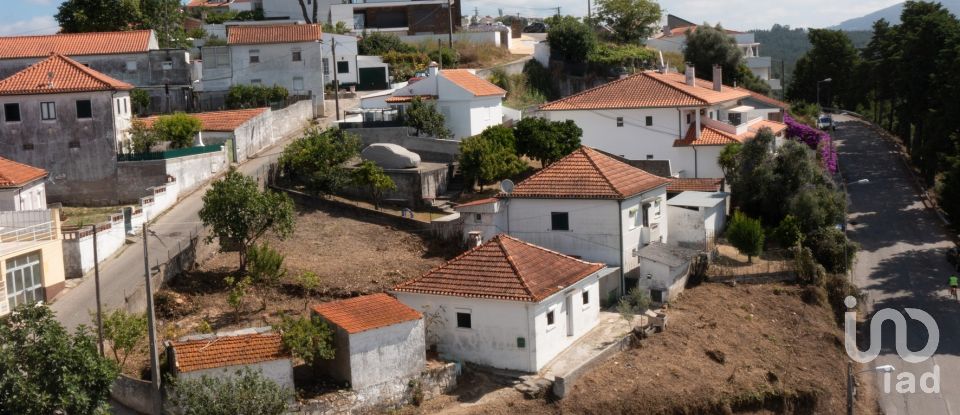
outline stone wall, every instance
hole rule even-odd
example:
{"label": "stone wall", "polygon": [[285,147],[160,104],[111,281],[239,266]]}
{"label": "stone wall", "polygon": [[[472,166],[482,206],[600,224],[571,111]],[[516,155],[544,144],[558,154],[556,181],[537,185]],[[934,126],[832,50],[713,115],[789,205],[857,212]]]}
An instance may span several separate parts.
{"label": "stone wall", "polygon": [[[390,177],[396,186],[396,190],[386,191],[382,197],[382,201],[414,208],[429,206],[431,200],[446,192],[447,185],[452,172],[448,164],[434,163],[422,163],[419,168],[403,169],[384,169],[384,173]],[[354,198],[369,199],[370,195],[368,189],[354,186],[348,186],[341,191],[346,195]]]}
{"label": "stone wall", "polygon": [[411,135],[409,127],[380,127],[378,128],[358,128],[346,130],[360,136],[364,146],[376,143],[390,143],[399,145],[420,155],[423,161],[446,163],[455,161],[459,151],[459,141],[422,137]]}
{"label": "stone wall", "polygon": [[154,389],[151,382],[135,379],[125,375],[121,374],[114,382],[110,392],[111,398],[128,408],[134,410],[138,413],[147,414],[158,413],[160,406],[160,392]]}

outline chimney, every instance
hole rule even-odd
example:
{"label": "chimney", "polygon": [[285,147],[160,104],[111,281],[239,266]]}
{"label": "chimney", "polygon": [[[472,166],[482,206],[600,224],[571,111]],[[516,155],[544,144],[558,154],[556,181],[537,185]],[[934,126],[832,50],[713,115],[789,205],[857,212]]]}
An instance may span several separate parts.
{"label": "chimney", "polygon": [[685,71],[686,79],[686,84],[690,86],[695,86],[695,79],[696,81],[695,73],[695,69],[692,64],[688,63],[687,62]]}
{"label": "chimney", "polygon": [[478,247],[482,245],[482,236],[480,231],[470,231],[468,234],[468,248]]}
{"label": "chimney", "polygon": [[722,67],[719,65],[713,65],[713,89],[718,92],[722,91]]}
{"label": "chimney", "polygon": [[428,76],[432,77],[438,75],[439,71],[439,66],[436,62],[432,61],[431,61],[428,66]]}

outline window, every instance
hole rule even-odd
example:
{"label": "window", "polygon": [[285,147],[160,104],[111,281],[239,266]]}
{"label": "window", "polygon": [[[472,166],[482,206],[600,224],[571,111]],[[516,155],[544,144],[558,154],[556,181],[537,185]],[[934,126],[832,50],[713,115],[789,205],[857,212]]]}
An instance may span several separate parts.
{"label": "window", "polygon": [[326,75],[330,75],[330,70],[329,59],[327,58],[323,58],[322,61],[323,73],[326,77]]}
{"label": "window", "polygon": [[249,63],[254,64],[254,63],[258,63],[260,62],[259,57],[259,50],[257,49],[253,49],[249,50]]}
{"label": "window", "polygon": [[583,291],[581,295],[582,297],[582,304],[584,305],[588,305],[590,302],[590,298],[589,291],[585,291],[587,290]]}
{"label": "window", "polygon": [[300,49],[293,49],[292,52],[292,61],[297,62],[298,62],[302,61],[302,53]]}
{"label": "window", "polygon": [[551,230],[556,231],[569,231],[569,218],[567,212],[551,212]]}
{"label": "window", "polygon": [[134,72],[136,71],[138,66],[136,61],[127,61],[126,64],[126,70],[129,72]]}
{"label": "window", "polygon": [[477,212],[474,216],[474,222],[477,223],[481,223],[482,221],[482,214],[478,213]]}
{"label": "window", "polygon": [[56,108],[54,102],[40,102],[41,114],[41,120],[56,120]]}
{"label": "window", "polygon": [[648,126],[652,126],[653,124],[653,117],[651,116],[646,116],[645,119],[645,125]]}
{"label": "window", "polygon": [[123,108],[123,113],[125,114],[129,114],[128,104],[128,100],[129,99],[125,98],[123,100],[122,98]]}
{"label": "window", "polygon": [[547,322],[547,326],[551,326],[555,324],[555,312],[551,310],[546,314]]}
{"label": "window", "polygon": [[20,107],[18,103],[8,103],[4,105],[4,114],[6,122],[17,122],[21,121]]}
{"label": "window", "polygon": [[628,213],[630,228],[631,229],[641,226],[641,216],[639,211],[639,207],[634,207],[629,209]]}
{"label": "window", "polygon": [[161,63],[161,66],[162,70],[167,71],[172,70],[173,68],[173,62],[171,61],[165,61]]}
{"label": "window", "polygon": [[78,119],[87,119],[92,118],[92,108],[90,100],[76,100],[76,114]]}
{"label": "window", "polygon": [[471,314],[468,312],[456,312],[457,324],[457,328],[464,328],[468,329],[472,328]]}
{"label": "window", "polygon": [[623,127],[624,125],[624,121],[623,117],[617,117],[616,119],[616,123],[617,127]]}
{"label": "window", "polygon": [[261,84],[261,80],[259,79],[251,79],[250,83],[254,85],[259,85]]}
{"label": "window", "polygon": [[44,300],[44,294],[42,284],[42,265],[40,253],[38,252],[6,260],[6,274],[5,275],[7,299],[10,309],[22,304],[28,304]]}
{"label": "window", "polygon": [[648,212],[650,212],[650,207],[651,205],[649,203],[647,204],[642,205],[642,225],[646,227],[649,226],[649,217]]}
{"label": "window", "polygon": [[654,202],[653,216],[660,216],[661,212],[661,204],[659,200],[658,200]]}
{"label": "window", "polygon": [[517,347],[520,348],[525,348],[525,346],[526,342],[524,337],[517,337]]}
{"label": "window", "polygon": [[344,74],[349,72],[349,62],[345,61],[338,61],[337,64],[337,70],[338,74]]}
{"label": "window", "polygon": [[688,113],[686,115],[686,123],[689,124],[691,123],[692,114]]}
{"label": "window", "polygon": [[302,77],[294,77],[293,80],[293,89],[296,91],[302,91],[304,88],[304,81]]}
{"label": "window", "polygon": [[652,154],[647,154],[646,157],[647,160],[652,160],[654,159],[654,155]]}

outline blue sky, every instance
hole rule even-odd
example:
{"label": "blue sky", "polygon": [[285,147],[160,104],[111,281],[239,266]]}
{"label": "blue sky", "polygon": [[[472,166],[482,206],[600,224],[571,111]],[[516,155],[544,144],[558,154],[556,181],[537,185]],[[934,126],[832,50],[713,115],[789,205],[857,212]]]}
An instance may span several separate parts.
{"label": "blue sky", "polygon": [[[831,26],[849,18],[858,17],[868,13],[901,2],[897,0],[792,0],[777,2],[770,2],[754,0],[660,0],[660,5],[665,11],[698,23],[705,21],[712,23],[722,22],[724,26],[734,29],[747,30],[757,28],[768,28],[774,23],[786,24],[796,27],[820,27]],[[53,33],[58,29],[53,16],[62,0],[2,0],[4,12],[0,19],[0,35]],[[586,15],[586,0],[527,0],[520,2],[513,0],[463,0],[463,14],[473,14],[473,8],[478,8],[481,15],[497,15],[499,8],[506,14],[518,14],[529,16],[547,16],[554,12],[548,8],[561,7],[562,14]]]}

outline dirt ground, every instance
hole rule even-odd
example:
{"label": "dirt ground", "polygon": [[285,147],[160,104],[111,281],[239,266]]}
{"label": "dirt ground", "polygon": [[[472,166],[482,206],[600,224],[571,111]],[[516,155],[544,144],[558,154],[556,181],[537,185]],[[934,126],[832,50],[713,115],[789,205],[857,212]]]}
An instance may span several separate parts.
{"label": "dirt ground", "polygon": [[98,224],[109,220],[111,215],[119,213],[124,206],[119,204],[119,206],[97,207],[62,207],[61,216],[63,219],[62,226],[88,226],[94,224]]}
{"label": "dirt ground", "polygon": [[[640,414],[813,413],[845,413],[845,356],[842,350],[842,334],[828,308],[807,305],[800,300],[800,288],[779,284],[730,287],[724,284],[706,284],[684,292],[682,299],[670,304],[668,330],[641,341],[639,347],[624,352],[602,364],[577,381],[571,394],[562,401],[526,400],[516,391],[484,381],[483,375],[467,375],[455,393],[426,402],[419,408],[406,408],[406,413],[479,414],[535,414],[558,413],[593,414],[622,413]],[[870,397],[861,397],[856,413],[877,413]]]}

